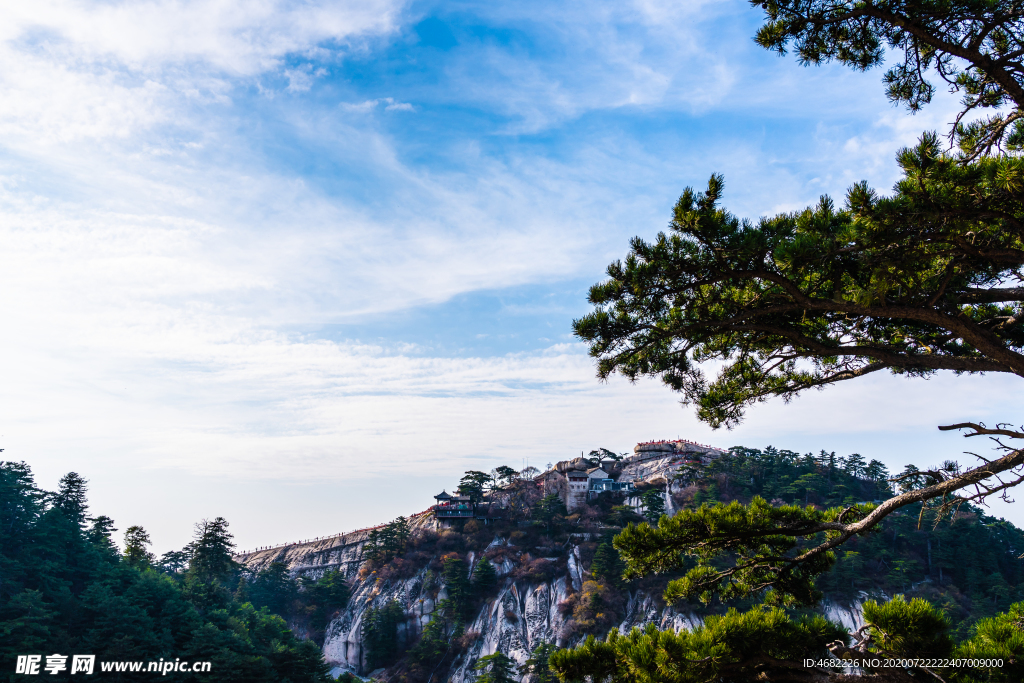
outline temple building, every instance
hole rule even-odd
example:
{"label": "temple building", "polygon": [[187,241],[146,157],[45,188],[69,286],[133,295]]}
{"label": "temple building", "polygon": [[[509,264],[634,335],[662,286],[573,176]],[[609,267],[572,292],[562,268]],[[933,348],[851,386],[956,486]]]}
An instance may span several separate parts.
{"label": "temple building", "polygon": [[451,495],[444,490],[439,494],[434,496],[436,503],[431,509],[441,528],[451,528],[454,522],[461,520],[476,519],[480,520],[487,524],[504,516],[504,510],[501,505],[488,500],[476,501],[470,496],[464,495]]}

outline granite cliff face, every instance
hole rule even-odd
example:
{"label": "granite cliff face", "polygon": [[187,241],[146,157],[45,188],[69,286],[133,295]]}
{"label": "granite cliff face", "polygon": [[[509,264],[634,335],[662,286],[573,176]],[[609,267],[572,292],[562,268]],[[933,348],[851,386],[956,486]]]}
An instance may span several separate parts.
{"label": "granite cliff face", "polygon": [[[407,619],[399,628],[399,642],[411,643],[419,636],[440,601],[446,598],[445,587],[424,568],[410,578],[399,580],[378,580],[372,575],[360,579],[361,550],[369,535],[368,529],[336,537],[247,553],[235,559],[258,571],[275,561],[286,563],[294,575],[316,578],[330,570],[341,570],[353,583],[352,597],[346,609],[332,620],[326,631],[323,652],[335,675],[347,670],[364,676],[367,672],[360,634],[363,617],[369,608],[382,607],[394,599],[402,606]],[[561,646],[571,645],[582,640],[582,636],[567,635],[567,618],[558,605],[582,588],[584,576],[579,546],[571,545],[567,548],[567,572],[549,581],[535,582],[511,577],[517,566],[516,549],[501,538],[495,538],[489,549],[502,546],[505,551],[503,560],[495,563],[500,580],[497,596],[485,602],[466,630],[477,636],[446,671],[438,671],[432,680],[468,683],[476,678],[473,667],[480,658],[500,650],[518,663],[523,663],[533,648],[545,640]],[[618,626],[621,632],[653,623],[661,628],[688,629],[702,623],[698,615],[663,606],[656,596],[640,591],[629,592],[623,620]],[[825,602],[821,608],[829,618],[848,627],[856,628],[861,624],[860,601],[850,605]],[[430,527],[434,523],[430,515],[421,515],[410,520],[414,529]],[[470,572],[480,557],[471,552],[467,558]]]}

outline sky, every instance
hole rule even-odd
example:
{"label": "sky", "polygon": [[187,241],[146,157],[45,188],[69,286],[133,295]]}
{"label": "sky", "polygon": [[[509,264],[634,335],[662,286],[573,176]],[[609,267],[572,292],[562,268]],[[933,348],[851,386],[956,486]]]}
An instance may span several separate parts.
{"label": "sky", "polygon": [[[678,437],[715,445],[858,452],[900,471],[908,462],[922,467],[990,447],[936,431],[936,425],[967,420],[1013,421],[1024,391],[1012,378],[937,376],[926,381],[874,376],[795,399],[757,405],[734,431],[711,431],[656,380],[600,382],[570,323],[587,312],[586,292],[637,235],[650,239],[666,226],[673,203],[686,186],[701,188],[715,171],[726,176],[725,206],[750,218],[802,208],[862,180],[886,192],[897,178],[895,151],[953,120],[956,99],[944,94],[915,116],[885,100],[880,69],[859,73],[834,65],[807,68],[752,43],[760,17],[744,0],[512,2],[193,0],[110,1],[40,0],[0,6],[0,307],[4,323],[0,354],[0,445],[5,459],[28,462],[44,489],[72,470],[89,479],[91,511],[150,531],[157,553],[184,546],[199,519],[225,516],[241,549],[339,533],[424,510],[442,488],[452,489],[464,470],[554,463],[600,446],[627,453],[638,441]],[[991,512],[1024,526],[1024,512],[995,503]]]}

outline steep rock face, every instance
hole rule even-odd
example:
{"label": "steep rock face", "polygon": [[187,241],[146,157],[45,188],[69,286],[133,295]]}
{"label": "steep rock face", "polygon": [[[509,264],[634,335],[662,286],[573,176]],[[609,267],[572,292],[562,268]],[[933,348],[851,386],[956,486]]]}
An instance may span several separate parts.
{"label": "steep rock face", "polygon": [[[394,599],[402,606],[407,619],[399,628],[400,644],[412,644],[430,620],[437,604],[447,596],[443,584],[429,585],[426,568],[405,580],[377,581],[373,575],[360,579],[361,548],[369,535],[364,531],[321,541],[286,546],[237,556],[237,560],[256,571],[276,561],[287,563],[293,574],[314,578],[336,568],[353,580],[353,593],[347,608],[330,623],[326,631],[323,652],[335,675],[345,670],[366,674],[360,631],[363,618],[368,609],[382,607]],[[576,645],[583,636],[566,636],[567,615],[563,615],[558,605],[582,587],[584,569],[578,545],[568,549],[567,574],[542,583],[510,579],[518,564],[507,558],[494,564],[501,581],[498,596],[485,602],[466,630],[479,636],[451,665],[447,672],[438,671],[433,680],[471,683],[477,675],[473,668],[480,658],[500,650],[521,665],[539,643],[548,641],[560,646]],[[629,593],[624,617],[618,627],[621,633],[653,623],[660,629],[691,629],[703,623],[701,617],[693,613],[662,606],[656,596],[640,591]],[[861,606],[867,594],[849,604],[825,600],[820,609],[831,620],[855,631],[863,624]],[[470,571],[478,558],[471,553],[467,559]],[[491,544],[511,547],[500,538]],[[428,525],[430,520],[416,519],[416,525]]]}
{"label": "steep rock face", "polygon": [[274,562],[281,562],[287,565],[293,576],[304,576],[315,579],[328,571],[339,570],[348,578],[352,578],[357,572],[362,561],[361,551],[370,533],[366,530],[305,543],[292,544],[236,555],[234,559],[253,571],[261,571]]}
{"label": "steep rock face", "polygon": [[569,596],[566,577],[559,577],[553,581],[536,584],[516,582],[502,589],[496,598],[485,603],[469,629],[480,634],[475,643],[452,664],[449,679],[454,683],[467,683],[476,677],[473,667],[481,657],[501,651],[520,664],[528,658],[530,651],[542,642],[549,641],[563,644],[560,634],[565,624],[565,618],[558,609],[558,604]]}
{"label": "steep rock face", "polygon": [[362,619],[367,610],[382,607],[395,599],[402,607],[406,616],[405,622],[399,626],[399,641],[404,644],[412,642],[429,621],[438,600],[443,599],[443,595],[432,596],[429,591],[424,590],[425,570],[406,580],[385,582],[381,585],[371,578],[364,580],[357,580],[349,604],[342,614],[332,621],[326,630],[323,650],[326,659],[333,666],[361,673],[364,663],[364,653],[361,640]]}

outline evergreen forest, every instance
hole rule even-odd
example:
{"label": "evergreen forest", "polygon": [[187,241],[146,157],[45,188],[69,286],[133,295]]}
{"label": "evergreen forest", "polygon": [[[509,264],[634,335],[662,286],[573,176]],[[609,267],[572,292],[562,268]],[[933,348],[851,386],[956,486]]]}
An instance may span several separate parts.
{"label": "evergreen forest", "polygon": [[[158,560],[146,549],[150,539],[144,529],[134,526],[126,530],[124,551],[117,546],[115,521],[101,514],[90,514],[86,480],[72,472],[63,477],[56,492],[38,489],[29,466],[20,462],[0,462],[0,661],[0,681],[33,680],[15,672],[18,655],[42,655],[39,672],[47,680],[77,680],[82,672],[71,675],[70,654],[95,655],[95,678],[112,681],[153,681],[154,673],[101,672],[101,662],[178,660],[210,663],[209,673],[174,672],[173,680],[302,683],[331,680],[315,639],[298,639],[283,617],[301,610],[310,621],[325,621],[327,611],[344,606],[346,587],[335,575],[293,591],[285,572],[277,570],[258,577],[247,577],[232,559],[233,541],[223,518],[197,523],[194,540],[183,550],[171,552]],[[45,671],[48,656],[56,654],[68,657],[63,670]]]}

